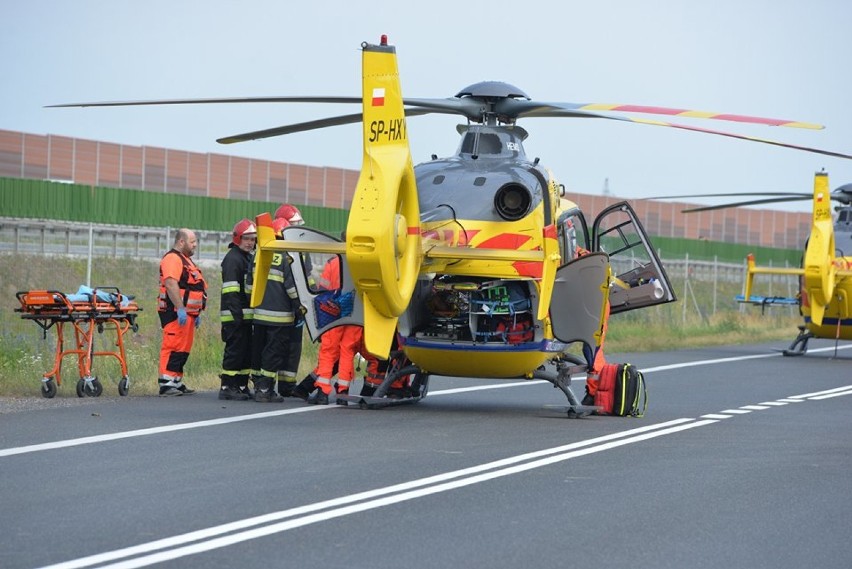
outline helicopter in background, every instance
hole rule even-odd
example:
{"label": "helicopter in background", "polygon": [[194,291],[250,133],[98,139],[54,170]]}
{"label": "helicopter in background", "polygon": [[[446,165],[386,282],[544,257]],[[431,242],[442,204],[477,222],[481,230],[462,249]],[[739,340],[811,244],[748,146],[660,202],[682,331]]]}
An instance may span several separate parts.
{"label": "helicopter in background", "polygon": [[[607,315],[676,301],[665,270],[632,207],[626,202],[615,203],[588,221],[578,206],[564,197],[564,188],[537,158],[529,161],[522,146],[528,132],[516,123],[520,117],[580,117],[622,121],[702,132],[845,158],[850,155],[764,139],[660,121],[605,114],[617,111],[693,117],[799,128],[823,128],[809,123],[657,107],[532,101],[521,89],[499,81],[475,83],[450,98],[410,98],[402,96],[395,49],[383,35],[380,44],[362,43],[362,97],[289,96],[90,103],[59,106],[109,106],[165,104],[262,102],[361,104],[361,112],[219,138],[225,144],[359,122],[363,129],[363,161],[343,240],[303,226],[284,228],[283,239],[277,239],[268,213],[256,217],[258,238],[252,306],[262,300],[272,255],[288,251],[308,329],[314,340],[331,327],[350,324],[363,325],[367,351],[396,362],[372,397],[346,396],[363,407],[415,402],[427,395],[430,376],[547,379],[568,398],[568,416],[580,416],[594,409],[583,405],[570,388],[571,376],[592,369],[595,350],[600,347]],[[457,127],[461,140],[456,155],[412,166],[406,118],[433,113],[462,115],[468,122]],[[317,271],[336,258],[340,264],[340,287],[331,291],[317,287]],[[390,385],[403,376],[413,376],[410,391],[401,398],[389,398]],[[579,343],[583,357],[570,352]]]}
{"label": "helicopter in background", "polygon": [[[852,340],[852,184],[845,184],[829,192],[828,173],[816,172],[813,193],[781,192],[695,195],[689,197],[772,196],[729,203],[685,209],[683,213],[697,212],[743,206],[794,201],[812,200],[812,222],[802,259],[802,268],[778,268],[757,266],[753,255],[748,255],[746,279],[744,294],[737,297],[738,302],[756,305],[797,305],[804,322],[799,327],[799,333],[788,348],[781,352],[786,356],[798,356],[806,354],[809,340],[813,338],[835,339],[835,349],[840,340]],[[754,278],[758,275],[793,275],[799,277],[799,292],[795,298],[752,296]],[[831,201],[839,203],[835,208],[836,218],[832,222]]]}

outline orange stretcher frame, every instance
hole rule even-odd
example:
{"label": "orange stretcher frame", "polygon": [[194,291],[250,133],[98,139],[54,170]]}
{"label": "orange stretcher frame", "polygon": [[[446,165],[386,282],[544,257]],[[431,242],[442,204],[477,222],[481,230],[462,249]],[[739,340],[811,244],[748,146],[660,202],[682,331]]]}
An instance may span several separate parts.
{"label": "orange stretcher frame", "polygon": [[[57,335],[56,351],[53,368],[44,374],[42,380],[42,395],[47,398],[54,397],[61,382],[61,369],[63,357],[76,354],[79,374],[76,390],[79,397],[89,396],[96,397],[101,395],[103,387],[98,378],[92,375],[92,359],[97,356],[112,356],[118,359],[121,369],[122,377],[118,385],[119,396],[128,395],[130,383],[125,353],[124,336],[129,330],[138,331],[136,320],[137,312],[141,310],[132,298],[123,294],[115,287],[97,287],[81,301],[77,299],[80,295],[70,295],[54,290],[40,290],[20,291],[16,293],[21,306],[14,311],[21,313],[21,318],[34,321],[42,329],[45,339],[49,328],[55,328]],[[116,333],[116,351],[94,351],[94,332],[102,333],[106,329],[114,329]],[[64,328],[66,324],[73,327],[77,347],[65,350]]]}

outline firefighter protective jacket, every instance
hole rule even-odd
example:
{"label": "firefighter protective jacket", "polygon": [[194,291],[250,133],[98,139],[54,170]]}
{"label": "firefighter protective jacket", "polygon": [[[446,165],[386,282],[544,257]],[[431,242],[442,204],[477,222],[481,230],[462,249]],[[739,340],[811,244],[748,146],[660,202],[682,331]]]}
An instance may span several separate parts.
{"label": "firefighter protective jacket", "polygon": [[252,254],[244,251],[239,247],[230,243],[228,252],[221,262],[222,276],[221,305],[220,317],[222,324],[252,318],[254,310],[249,307],[250,292],[246,287],[246,279],[252,260]]}
{"label": "firefighter protective jacket", "polygon": [[[262,302],[254,310],[254,323],[271,326],[294,326],[299,303],[295,283],[290,267],[289,255],[282,252],[276,252],[273,257]],[[247,290],[250,295],[252,279],[251,272]]]}

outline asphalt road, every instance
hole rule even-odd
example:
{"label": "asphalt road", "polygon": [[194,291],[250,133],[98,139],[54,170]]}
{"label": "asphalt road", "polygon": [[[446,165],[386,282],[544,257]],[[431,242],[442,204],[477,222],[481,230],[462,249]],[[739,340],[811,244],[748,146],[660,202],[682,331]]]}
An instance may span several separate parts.
{"label": "asphalt road", "polygon": [[128,397],[0,415],[0,567],[223,567],[375,568],[516,567],[793,568],[849,568],[852,556],[852,349],[843,349],[835,360],[832,343],[812,341],[808,356],[785,359],[764,345],[646,354],[612,354],[609,360],[633,362],[646,371],[650,404],[645,418],[591,417],[571,420],[545,405],[562,405],[564,396],[546,383],[432,378],[429,396],[416,405],[375,410],[308,406],[295,399],[281,404],[218,401],[212,392],[177,398]]}

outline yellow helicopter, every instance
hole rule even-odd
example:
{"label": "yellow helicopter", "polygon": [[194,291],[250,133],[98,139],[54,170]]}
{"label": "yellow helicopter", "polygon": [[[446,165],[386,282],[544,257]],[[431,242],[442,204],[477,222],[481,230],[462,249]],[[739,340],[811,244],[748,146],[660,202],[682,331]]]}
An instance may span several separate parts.
{"label": "yellow helicopter", "polygon": [[[722,209],[732,207],[812,199],[813,216],[810,233],[805,246],[801,268],[775,268],[757,266],[753,255],[747,256],[747,270],[744,294],[737,297],[738,302],[763,306],[796,304],[805,322],[799,326],[799,333],[787,350],[781,350],[785,356],[798,356],[806,354],[810,338],[834,339],[836,348],[838,340],[852,340],[852,228],[852,184],[846,184],[829,192],[828,173],[816,172],[813,193],[784,192],[743,194],[705,194],[690,197],[706,197],[756,195],[773,195],[771,197],[686,209],[684,213]],[[799,292],[795,298],[757,296],[752,294],[754,279],[756,275],[793,275],[799,277]],[[836,219],[832,222],[831,201],[838,202]]]}
{"label": "yellow helicopter", "polygon": [[[384,380],[371,397],[344,396],[364,407],[415,402],[426,396],[430,376],[547,379],[568,398],[568,416],[580,416],[593,409],[583,405],[570,388],[571,376],[590,370],[601,343],[607,315],[677,300],[665,271],[632,207],[625,201],[612,205],[588,222],[577,205],[564,198],[564,188],[537,158],[529,161],[522,146],[528,132],[515,123],[521,117],[581,117],[623,121],[696,131],[846,158],[851,155],[674,123],[604,114],[617,111],[692,117],[801,128],[823,128],[809,123],[657,107],[533,101],[514,85],[493,81],[472,84],[451,98],[410,98],[402,96],[395,49],[383,35],[379,44],[362,43],[362,97],[289,96],[90,103],[58,106],[106,106],[197,103],[283,102],[361,104],[362,112],[224,137],[219,142],[232,143],[345,124],[363,123],[363,162],[343,240],[303,226],[285,228],[280,240],[267,213],[257,217],[258,239],[251,304],[261,301],[273,255],[288,252],[308,330],[315,340],[332,326],[362,324],[367,351],[392,363]],[[406,118],[432,113],[462,115],[468,122],[457,127],[461,140],[456,155],[412,166]],[[332,291],[317,287],[319,271],[335,258],[340,264],[340,286]],[[389,397],[390,386],[403,375],[414,378],[404,397]],[[582,358],[571,351],[579,344]]]}

